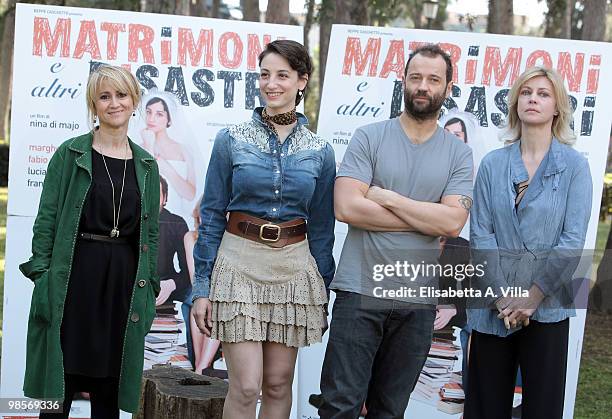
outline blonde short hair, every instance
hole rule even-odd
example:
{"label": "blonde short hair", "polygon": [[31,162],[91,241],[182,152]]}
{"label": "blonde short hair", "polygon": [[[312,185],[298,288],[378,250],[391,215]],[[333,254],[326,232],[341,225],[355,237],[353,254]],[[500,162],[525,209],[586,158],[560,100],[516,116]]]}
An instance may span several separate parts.
{"label": "blonde short hair", "polygon": [[552,84],[558,115],[553,117],[552,128],[552,134],[559,142],[570,145],[574,144],[576,137],[571,127],[572,118],[572,111],[569,100],[569,96],[561,78],[555,70],[537,66],[525,70],[519,77],[512,86],[508,95],[508,103],[509,111],[505,129],[501,132],[500,137],[508,144],[518,141],[521,136],[521,122],[518,115],[517,106],[521,88],[530,79],[541,76],[546,77]]}
{"label": "blonde short hair", "polygon": [[126,94],[132,98],[134,109],[138,108],[141,98],[141,89],[134,75],[128,70],[122,67],[109,65],[102,65],[90,74],[87,85],[86,97],[89,121],[91,125],[96,114],[95,101],[101,85],[102,81],[108,81],[113,89]]}

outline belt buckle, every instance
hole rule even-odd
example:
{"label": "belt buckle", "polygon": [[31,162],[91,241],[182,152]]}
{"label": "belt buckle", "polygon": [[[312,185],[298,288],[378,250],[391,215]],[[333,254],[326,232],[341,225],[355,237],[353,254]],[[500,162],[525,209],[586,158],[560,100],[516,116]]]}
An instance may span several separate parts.
{"label": "belt buckle", "polygon": [[[269,223],[265,224],[260,226],[259,239],[265,242],[278,242],[280,238],[281,231],[281,227],[277,225]],[[273,229],[275,229],[278,237],[271,239],[263,237],[263,233],[266,228]]]}

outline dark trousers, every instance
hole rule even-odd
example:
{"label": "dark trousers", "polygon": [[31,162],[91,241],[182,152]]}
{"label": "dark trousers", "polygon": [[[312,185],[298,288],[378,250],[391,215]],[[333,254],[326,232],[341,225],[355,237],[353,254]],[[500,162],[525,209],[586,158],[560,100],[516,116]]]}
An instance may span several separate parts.
{"label": "dark trousers", "polygon": [[364,401],[368,410],[367,418],[382,419],[402,418],[411,394],[427,356],[431,344],[435,307],[431,305],[413,304],[364,296],[354,293],[337,291],[334,305],[329,337],[321,377],[321,387],[323,403],[318,412],[321,419],[357,419]]}
{"label": "dark trousers", "polygon": [[529,325],[505,338],[473,331],[471,341],[468,372],[469,377],[465,404],[464,419],[510,419],[517,371],[520,365],[522,384],[522,419],[563,419],[569,327],[569,319],[555,323],[542,323],[532,320]]}
{"label": "dark trousers", "polygon": [[79,375],[65,374],[65,396],[62,413],[52,413],[40,412],[39,419],[68,419],[70,410],[75,392],[88,392],[90,397],[91,407],[91,419],[119,419],[118,396],[118,378],[110,377],[101,378],[89,377]]}

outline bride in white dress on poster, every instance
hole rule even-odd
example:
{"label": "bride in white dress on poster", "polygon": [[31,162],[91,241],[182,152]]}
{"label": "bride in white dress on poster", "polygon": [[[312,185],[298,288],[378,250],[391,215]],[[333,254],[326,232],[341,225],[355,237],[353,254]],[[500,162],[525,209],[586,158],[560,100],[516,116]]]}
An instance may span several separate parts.
{"label": "bride in white dress on poster", "polygon": [[184,138],[190,130],[185,124],[181,110],[177,109],[176,100],[173,95],[165,92],[152,91],[143,98],[144,109],[142,114],[145,125],[140,134],[142,146],[156,158],[161,176],[165,178],[169,186],[168,191],[167,209],[172,212],[186,219],[190,216],[197,190],[195,167],[195,148],[188,143],[189,138]]}
{"label": "bride in white dress on poster", "polygon": [[[194,206],[202,192],[202,183],[198,182],[195,169],[197,163],[199,171],[203,162],[196,139],[191,133],[192,129],[174,94],[153,89],[143,97],[138,122],[131,136],[156,159],[161,177],[165,179],[168,186],[166,199],[162,208],[182,218],[185,223],[177,223],[175,228],[164,229],[164,231],[172,231],[181,230],[183,224],[187,232],[189,224],[185,220],[190,220]],[[177,285],[176,280],[169,278],[160,282],[162,291],[156,302],[156,306],[171,304],[178,302],[190,304],[190,289],[185,299],[177,299],[167,300]],[[177,240],[175,243],[165,243],[166,248],[184,248],[183,237],[178,240],[174,236],[165,238],[160,234],[160,250],[163,245],[162,240]],[[178,342],[182,344],[187,340],[192,341],[187,324],[180,325],[182,332]],[[179,252],[173,255],[172,263],[177,274],[188,267],[179,262]],[[182,306],[178,309],[183,315],[184,322],[189,323],[189,308],[183,310]],[[194,349],[198,355],[203,350],[196,344]],[[200,341],[196,335],[195,343]],[[189,260],[191,255],[184,255]]]}

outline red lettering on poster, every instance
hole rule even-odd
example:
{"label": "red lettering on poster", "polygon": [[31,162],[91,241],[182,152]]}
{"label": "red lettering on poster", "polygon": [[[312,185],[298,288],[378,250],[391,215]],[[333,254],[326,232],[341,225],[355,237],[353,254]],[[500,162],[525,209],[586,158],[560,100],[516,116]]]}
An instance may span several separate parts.
{"label": "red lettering on poster", "polygon": [[164,64],[171,64],[171,58],[172,44],[170,40],[162,40],[161,43],[161,63]]}
{"label": "red lettering on poster", "polygon": [[[526,63],[526,68],[530,68],[538,65],[547,68],[552,68],[552,59],[550,55],[547,51],[543,50],[534,50],[528,57]],[[537,62],[541,59],[541,63]]]}
{"label": "red lettering on poster", "polygon": [[155,64],[153,49],[151,45],[154,38],[154,29],[148,26],[139,24],[130,24],[128,28],[129,35],[128,50],[128,61],[134,62],[138,62],[138,51],[141,50],[143,57],[144,63]]}
{"label": "red lettering on poster", "polygon": [[491,76],[494,75],[495,81],[495,85],[499,87],[503,86],[506,80],[510,75],[507,86],[511,86],[518,77],[520,73],[520,66],[522,54],[522,48],[509,48],[503,63],[500,50],[498,47],[487,47],[485,53],[482,78],[482,84],[489,87],[491,83]]}
{"label": "red lettering on poster", "polygon": [[79,33],[72,58],[81,59],[86,52],[94,59],[100,60],[101,56],[100,49],[97,37],[96,26],[95,21],[91,20],[85,20],[81,22]]}
{"label": "red lettering on poster", "polygon": [[191,29],[187,28],[179,28],[178,37],[178,64],[183,66],[187,65],[187,55],[189,55],[190,61],[192,66],[199,66],[203,56],[203,67],[212,67],[213,51],[213,29],[202,29],[199,34],[197,44],[195,41]]}
{"label": "red lettering on poster", "polygon": [[404,42],[401,40],[392,40],[388,49],[386,58],[383,64],[381,72],[379,77],[383,78],[387,78],[391,72],[396,72],[396,78],[400,79],[404,76],[405,59]]}
{"label": "red lettering on poster", "polygon": [[[262,50],[262,46],[259,41],[259,38],[257,34],[247,34],[247,69],[251,71],[256,70],[258,63],[258,57]],[[271,42],[271,35],[263,35],[263,44],[264,46]]]}
{"label": "red lettering on poster", "polygon": [[[597,93],[598,88],[599,76],[600,72],[599,68],[591,68],[588,72],[587,79],[587,83],[586,94],[593,94]],[[601,63],[601,55],[592,55],[589,60],[591,66],[599,66]]]}
{"label": "red lettering on poster", "polygon": [[[234,69],[239,67],[242,61],[243,44],[238,34],[234,32],[226,32],[219,38],[219,60],[222,65],[227,68]],[[232,41],[233,45],[233,57],[231,58],[229,57],[228,46],[229,41]]]}
{"label": "red lettering on poster", "polygon": [[478,61],[474,59],[467,60],[466,65],[465,83],[468,84],[474,84],[476,76],[477,67]]}
{"label": "red lettering on poster", "polygon": [[440,43],[439,45],[441,49],[442,49],[449,54],[452,64],[453,70],[453,74],[452,78],[453,82],[458,83],[458,67],[457,65],[461,57],[461,48],[457,45],[449,43]]}
{"label": "red lettering on poster", "polygon": [[58,18],[52,34],[48,18],[35,17],[34,21],[33,40],[33,55],[42,56],[42,50],[43,42],[46,48],[47,56],[51,57],[55,55],[57,50],[61,42],[60,53],[60,57],[69,57],[70,53],[70,36],[71,20],[68,18]]}
{"label": "red lettering on poster", "polygon": [[567,81],[568,90],[571,92],[579,92],[581,83],[584,64],[584,53],[576,53],[575,62],[572,69],[572,58],[570,52],[560,52],[559,55],[557,65],[557,70],[562,79]]}
{"label": "red lettering on poster", "polygon": [[591,69],[588,71],[587,82],[586,93],[589,94],[596,94],[598,89],[599,76],[600,70],[598,69]]}
{"label": "red lettering on poster", "polygon": [[117,58],[118,42],[118,33],[126,31],[125,24],[112,23],[108,22],[103,22],[101,25],[101,30],[107,32],[107,42],[106,55],[108,60],[114,60]]}
{"label": "red lettering on poster", "polygon": [[381,38],[369,38],[366,45],[365,51],[361,52],[361,42],[359,38],[353,37],[349,37],[347,40],[343,65],[342,74],[347,75],[351,75],[351,69],[354,64],[355,70],[355,75],[359,76],[363,75],[365,69],[369,61],[369,67],[367,75],[371,77],[375,77],[377,72],[377,68],[381,46]]}

